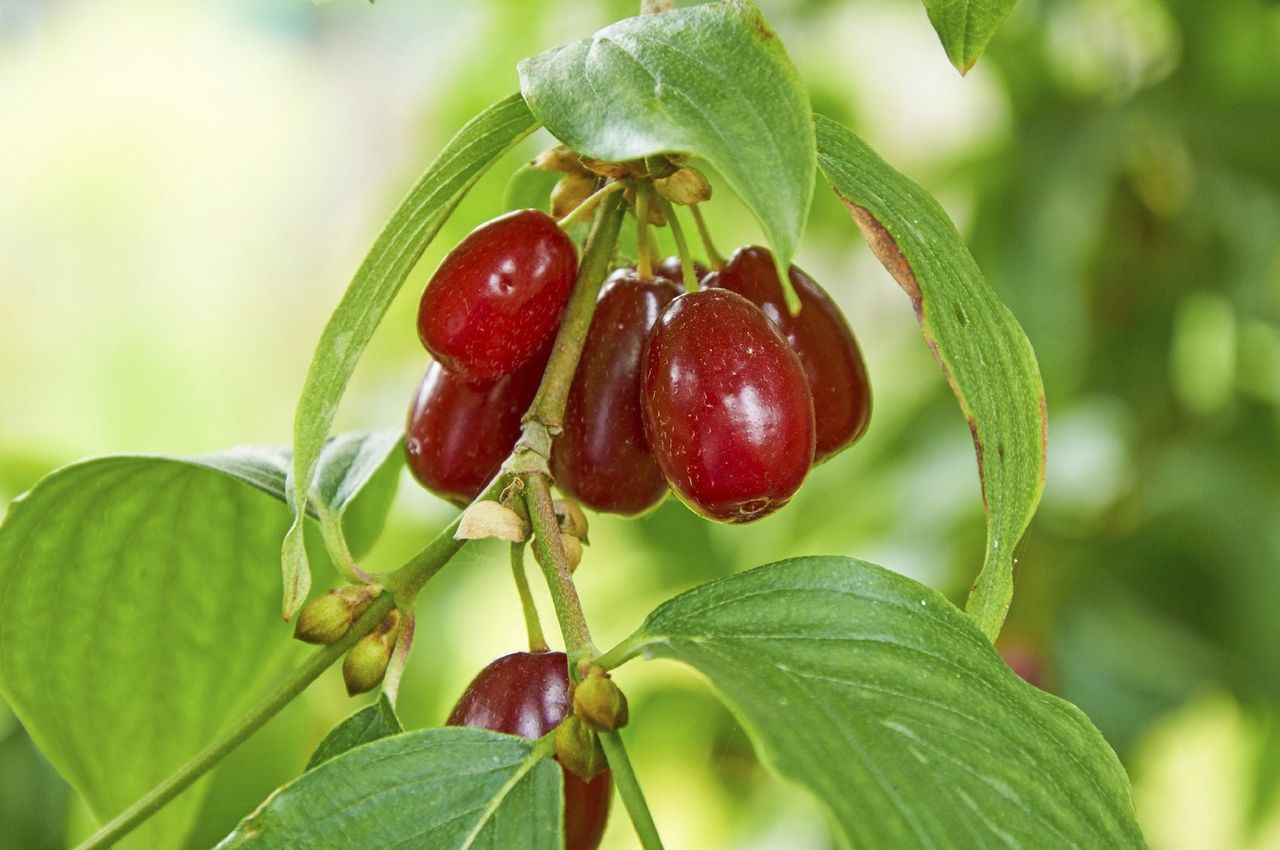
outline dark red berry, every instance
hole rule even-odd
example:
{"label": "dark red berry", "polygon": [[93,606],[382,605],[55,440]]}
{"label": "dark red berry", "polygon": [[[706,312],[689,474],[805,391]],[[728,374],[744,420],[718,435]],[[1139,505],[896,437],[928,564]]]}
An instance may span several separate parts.
{"label": "dark red berry", "polygon": [[815,464],[821,462],[855,442],[866,430],[871,410],[871,392],[865,364],[851,329],[837,306],[820,286],[795,265],[791,267],[789,277],[803,309],[794,317],[787,309],[772,255],[766,248],[753,246],[738,249],[723,269],[709,275],[703,284],[708,287],[722,287],[740,294],[758,306],[780,329],[798,355],[807,375],[814,403],[816,430]]}
{"label": "dark red berry", "polygon": [[[570,711],[569,682],[565,653],[544,651],[535,653],[520,652],[501,657],[484,668],[468,687],[448,718],[447,725],[482,728],[535,739],[555,729]],[[606,770],[587,783],[568,771],[564,772],[565,820],[565,850],[595,850],[600,843],[608,817],[612,789],[611,774]]]}
{"label": "dark red berry", "polygon": [[642,283],[631,269],[614,274],[600,295],[568,398],[562,435],[557,439],[552,456],[552,469],[559,488],[594,510],[630,515],[641,513],[655,506],[668,492],[665,479],[649,451],[641,409],[640,370],[645,341],[662,311],[681,291],[669,281],[658,279]]}
{"label": "dark red berry", "polygon": [[490,221],[473,231],[445,258],[426,287],[419,305],[418,326],[420,339],[436,361],[473,383],[490,381],[516,370],[534,356],[555,332],[578,271],[575,245],[550,216],[538,210],[519,210]]}
{"label": "dark red berry", "polygon": [[405,443],[408,466],[419,482],[431,492],[460,506],[472,501],[493,478],[519,438],[521,431],[521,419],[532,403],[551,350],[549,344],[518,371],[487,384],[472,384],[437,363],[430,364],[409,411]]}
{"label": "dark red berry", "polygon": [[642,382],[645,431],[652,453],[672,488],[691,509],[714,520],[739,523],[761,518],[784,505],[799,488],[813,461],[815,415],[806,377],[798,357],[772,322],[748,300],[724,289],[707,289],[679,296],[667,307],[652,331],[644,356]]}
{"label": "dark red berry", "polygon": [[[683,287],[683,273],[679,256],[668,256],[654,270],[655,275]],[[693,266],[695,278],[700,282],[709,274],[708,268],[701,263],[694,261]]]}

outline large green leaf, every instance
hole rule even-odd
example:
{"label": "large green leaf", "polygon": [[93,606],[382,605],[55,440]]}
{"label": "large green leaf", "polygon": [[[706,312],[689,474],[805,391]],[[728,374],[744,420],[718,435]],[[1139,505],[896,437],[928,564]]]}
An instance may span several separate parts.
{"label": "large green leaf", "polygon": [[831,557],[787,560],[704,585],[659,606],[636,633],[605,659],[612,665],[638,653],[685,662],[705,674],[739,716],[764,760],[819,799],[844,845],[856,848],[1028,848],[1136,848],[1144,846],[1123,768],[1100,734],[1077,708],[1034,687],[1013,673],[969,619],[939,594],[900,575],[854,559]]}
{"label": "large green leaf", "polygon": [[559,850],[563,847],[562,774],[559,766],[525,739],[477,729],[450,727],[420,730],[364,744],[323,763],[272,794],[258,810],[243,821],[218,847],[293,850],[346,850],[353,847],[411,847],[426,850],[462,850],[467,847],[500,850]]}
{"label": "large green leaf", "polygon": [[782,263],[789,262],[798,244],[811,202],[815,170],[814,129],[807,93],[782,45],[755,5],[747,0],[722,1],[619,21],[588,38],[525,60],[519,64],[522,91],[535,116],[562,142],[588,156],[617,162],[665,152],[689,153],[709,160],[756,215]]}
{"label": "large green leaf", "polygon": [[[113,816],[176,768],[215,735],[230,716],[254,697],[292,644],[275,608],[279,540],[291,518],[282,497],[283,454],[265,450],[241,450],[193,460],[155,457],[110,457],[77,464],[50,474],[10,506],[0,526],[0,689],[46,756],[80,792],[98,819]],[[143,848],[179,846],[200,804],[203,788],[198,784],[129,836],[128,844]]]}
{"label": "large green leaf", "polygon": [[936,31],[952,64],[964,75],[976,63],[994,35],[1016,5],[1017,0],[923,0],[928,16]]}
{"label": "large green leaf", "polygon": [[476,116],[454,136],[402,201],[367,255],[325,328],[308,371],[295,416],[293,470],[289,500],[296,516],[281,549],[284,588],[283,611],[288,619],[309,593],[311,579],[304,538],[306,501],[334,415],[359,358],[408,274],[461,198],[493,162],[538,126],[524,101],[515,94]]}
{"label": "large green leaf", "polygon": [[1033,349],[1016,319],[991,290],[948,216],[924,189],[888,165],[850,130],[820,115],[816,117],[820,168],[857,222],[869,245],[911,298],[925,338],[955,393],[972,433],[977,456],[988,529],[985,560],[966,608],[993,641],[999,631],[1012,598],[1015,548],[1036,510],[1044,486],[1046,419],[1043,387]]}
{"label": "large green leaf", "polygon": [[309,770],[359,745],[401,733],[403,729],[395,710],[386,694],[381,692],[377,699],[348,716],[326,734],[309,759],[305,769]]}

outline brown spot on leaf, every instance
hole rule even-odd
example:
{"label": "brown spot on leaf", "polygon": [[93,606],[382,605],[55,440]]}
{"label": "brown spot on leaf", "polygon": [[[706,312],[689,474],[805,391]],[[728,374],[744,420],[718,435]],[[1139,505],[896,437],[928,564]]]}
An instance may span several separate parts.
{"label": "brown spot on leaf", "polygon": [[857,223],[869,247],[910,298],[918,317],[923,318],[923,304],[922,291],[909,264],[891,235],[866,208],[841,198]]}
{"label": "brown spot on leaf", "polygon": [[984,513],[989,512],[984,471],[984,447],[979,435],[975,417],[971,413],[966,413],[966,420],[971,434],[978,465],[982,497],[984,508]]}
{"label": "brown spot on leaf", "polygon": [[767,43],[776,39],[776,34],[768,25],[764,20],[762,16],[757,15],[753,22],[753,28],[757,39],[763,43]]}

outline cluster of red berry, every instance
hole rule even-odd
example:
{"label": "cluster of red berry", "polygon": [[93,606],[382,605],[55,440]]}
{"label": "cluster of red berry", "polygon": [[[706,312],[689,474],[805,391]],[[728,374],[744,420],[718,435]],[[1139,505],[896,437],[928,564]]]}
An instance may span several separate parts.
{"label": "cluster of red berry", "polygon": [[[598,511],[637,515],[660,503],[669,486],[690,508],[711,519],[739,523],[759,519],[789,502],[811,467],[852,444],[866,429],[871,399],[865,366],[848,324],[832,300],[808,275],[793,266],[789,277],[802,309],[791,315],[769,251],[746,246],[715,271],[696,266],[701,289],[681,295],[679,260],[670,257],[646,281],[633,266],[616,270],[601,291],[550,464],[560,489]],[[468,503],[489,483],[519,438],[522,419],[538,388],[577,269],[576,247],[553,218],[537,210],[520,210],[488,222],[470,234],[447,256],[423,292],[418,319],[419,336],[433,358],[410,411],[406,444],[411,470],[427,489],[458,504]]]}

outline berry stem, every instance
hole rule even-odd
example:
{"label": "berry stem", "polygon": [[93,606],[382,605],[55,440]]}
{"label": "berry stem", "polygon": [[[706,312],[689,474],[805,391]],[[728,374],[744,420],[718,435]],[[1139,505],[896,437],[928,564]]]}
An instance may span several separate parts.
{"label": "berry stem", "polygon": [[636,777],[620,735],[617,731],[600,733],[599,738],[619,794],[623,801],[644,850],[662,850],[663,846],[641,788]]}
{"label": "berry stem", "polygon": [[689,206],[692,214],[707,256],[712,268],[718,270],[724,268],[726,262],[723,257],[716,249],[700,208],[696,203]]}
{"label": "berry stem", "polygon": [[650,241],[649,220],[649,197],[644,185],[636,187],[635,216],[637,224],[637,276],[643,283],[652,280],[653,253]]}
{"label": "berry stem", "polygon": [[607,197],[626,186],[622,181],[614,181],[608,183],[589,196],[581,203],[556,223],[562,230],[567,230],[587,216]]}
{"label": "berry stem", "polygon": [[510,552],[512,573],[516,585],[522,608],[527,630],[529,648],[531,652],[540,652],[549,650],[541,625],[540,620],[526,575],[524,557],[525,543],[512,543]]}
{"label": "berry stem", "polygon": [[688,245],[684,235],[683,228],[678,219],[674,205],[665,199],[658,197],[657,201],[671,227],[681,265],[683,284],[686,292],[695,292],[699,287]]}
{"label": "berry stem", "polygon": [[541,473],[529,473],[526,477],[525,499],[535,537],[534,542],[555,609],[570,663],[570,671],[576,675],[578,660],[600,654],[592,640],[565,555],[558,523],[553,509],[549,477]]}

